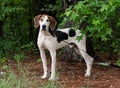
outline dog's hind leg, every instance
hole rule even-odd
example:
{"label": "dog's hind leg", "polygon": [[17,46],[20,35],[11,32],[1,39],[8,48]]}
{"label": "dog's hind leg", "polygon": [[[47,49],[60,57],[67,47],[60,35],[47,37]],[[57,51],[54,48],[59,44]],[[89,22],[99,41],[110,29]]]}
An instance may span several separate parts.
{"label": "dog's hind leg", "polygon": [[75,42],[77,46],[79,49],[79,51],[82,57],[84,58],[87,68],[85,75],[85,77],[86,77],[90,76],[92,67],[93,61],[94,60],[92,56],[91,58],[91,56],[87,54],[86,49],[86,36],[83,36],[82,39],[83,40],[81,40],[78,42],[79,41]]}
{"label": "dog's hind leg", "polygon": [[80,50],[80,52],[86,63],[87,68],[86,72],[85,77],[89,77],[91,73],[92,66],[93,62],[94,59],[89,55],[85,52]]}

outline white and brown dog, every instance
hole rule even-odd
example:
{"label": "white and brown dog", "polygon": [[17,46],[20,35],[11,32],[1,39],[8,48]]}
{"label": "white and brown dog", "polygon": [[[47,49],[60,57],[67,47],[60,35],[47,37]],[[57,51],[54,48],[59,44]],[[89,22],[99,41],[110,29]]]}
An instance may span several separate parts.
{"label": "white and brown dog", "polygon": [[35,16],[34,20],[34,24],[35,28],[36,28],[40,27],[37,41],[38,46],[40,51],[41,57],[43,64],[44,73],[42,77],[41,77],[42,79],[47,78],[47,64],[46,60],[45,49],[49,49],[48,50],[50,53],[52,61],[51,64],[52,62],[51,71],[51,78],[50,76],[49,80],[54,80],[55,78],[56,61],[56,50],[67,45],[68,44],[70,44],[75,46],[77,46],[75,47],[79,49],[75,51],[79,51],[76,53],[79,53],[84,59],[86,63],[87,68],[85,76],[86,77],[90,76],[91,71],[93,62],[93,58],[89,55],[86,52],[86,37],[87,36],[83,35],[82,40],[78,41],[77,39],[76,41],[76,37],[82,35],[80,31],[80,30],[75,31],[75,30],[71,28],[67,28],[63,29],[55,30],[55,27],[57,23],[55,19],[52,17],[45,14],[41,14],[36,16]]}

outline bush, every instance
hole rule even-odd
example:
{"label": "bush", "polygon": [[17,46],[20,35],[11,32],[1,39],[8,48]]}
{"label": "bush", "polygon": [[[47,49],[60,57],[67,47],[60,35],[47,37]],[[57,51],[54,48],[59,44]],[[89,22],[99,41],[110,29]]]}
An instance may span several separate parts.
{"label": "bush", "polygon": [[[75,29],[79,29],[77,28],[81,27],[81,24],[84,23],[86,24],[84,29],[82,29],[82,33],[85,34],[87,34],[87,37],[90,37],[92,39],[95,51],[96,50],[105,51],[109,52],[113,52],[118,53],[120,49],[120,44],[119,46],[120,40],[120,35],[118,33],[120,32],[119,27],[120,29],[120,1],[116,0],[95,0],[97,1],[91,0],[85,0],[83,1],[79,1],[79,3],[74,6],[70,6],[65,12],[63,15],[64,18],[62,24],[63,24],[69,20],[73,21],[75,23],[74,25]],[[82,38],[81,37],[80,35],[78,39]]]}
{"label": "bush", "polygon": [[32,8],[28,6],[30,5],[29,4],[28,1],[14,0],[0,0],[0,22],[2,22],[2,25],[0,23],[0,26],[2,26],[2,31],[3,29],[3,35],[1,39],[0,40],[0,59],[5,57],[7,58],[13,56],[12,54],[17,53],[15,52],[19,53],[21,49],[21,46],[30,43],[28,42],[32,42],[35,40],[31,41],[34,37],[31,31],[33,31],[34,28],[32,28],[32,24],[30,24],[30,22],[32,23],[32,21],[29,20],[32,19],[32,15],[34,14],[29,15],[30,11],[29,13],[29,8]]}

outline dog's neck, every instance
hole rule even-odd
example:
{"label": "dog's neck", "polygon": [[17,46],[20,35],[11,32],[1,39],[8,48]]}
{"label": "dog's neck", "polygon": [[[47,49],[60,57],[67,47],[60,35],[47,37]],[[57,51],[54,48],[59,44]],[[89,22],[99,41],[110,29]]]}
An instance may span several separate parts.
{"label": "dog's neck", "polygon": [[39,29],[39,31],[40,35],[47,36],[53,35],[52,36],[54,35],[54,32],[49,29],[45,30],[43,30]]}
{"label": "dog's neck", "polygon": [[49,29],[49,33],[54,37],[55,35],[55,31],[57,30],[51,31],[50,27]]}

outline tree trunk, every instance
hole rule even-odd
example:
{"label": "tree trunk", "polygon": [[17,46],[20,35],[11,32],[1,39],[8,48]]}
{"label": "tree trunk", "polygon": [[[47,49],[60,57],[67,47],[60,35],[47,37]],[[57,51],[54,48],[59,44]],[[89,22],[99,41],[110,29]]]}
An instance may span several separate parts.
{"label": "tree trunk", "polygon": [[33,20],[31,17],[32,17],[32,1],[30,0],[28,0],[29,10],[28,12],[29,16],[29,21],[28,19],[29,23],[29,41],[32,41],[33,39],[34,34],[32,33],[34,32],[33,27],[33,22],[32,24]]}
{"label": "tree trunk", "polygon": [[[61,58],[68,61],[77,61],[75,60],[79,61],[77,60],[82,60],[81,56],[79,55],[75,52],[74,51],[73,49],[72,49],[68,46],[65,47],[64,56]],[[78,2],[75,0],[63,0],[63,10],[65,11],[67,7],[71,6],[69,5],[74,5]],[[74,23],[72,21],[68,21],[65,25],[66,29],[68,27],[74,26]]]}
{"label": "tree trunk", "polygon": [[3,31],[2,27],[3,23],[4,22],[0,21],[0,39],[3,35]]}

